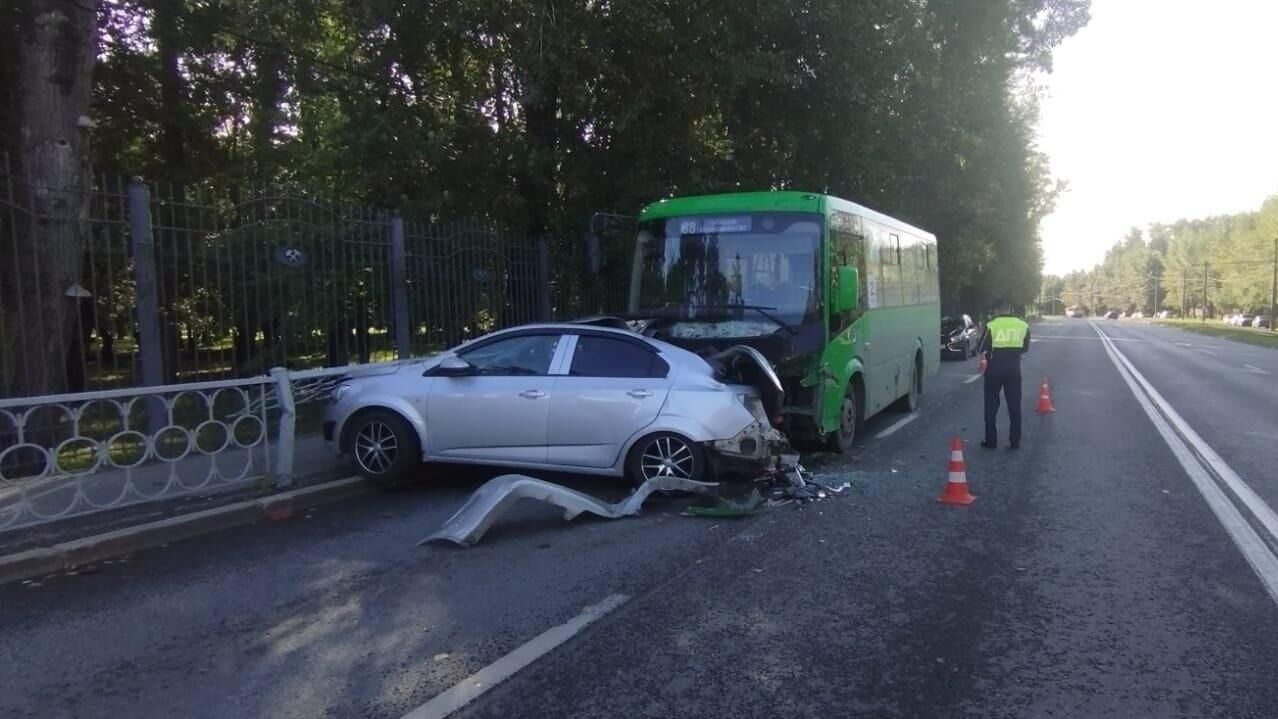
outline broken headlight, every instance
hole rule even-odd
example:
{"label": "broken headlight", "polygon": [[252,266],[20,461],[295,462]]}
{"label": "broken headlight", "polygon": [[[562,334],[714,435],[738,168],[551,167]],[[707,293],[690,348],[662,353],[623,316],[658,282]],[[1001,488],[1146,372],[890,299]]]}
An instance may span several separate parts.
{"label": "broken headlight", "polygon": [[345,394],[351,389],[351,384],[343,383],[333,389],[330,395],[330,402],[335,404],[340,401]]}

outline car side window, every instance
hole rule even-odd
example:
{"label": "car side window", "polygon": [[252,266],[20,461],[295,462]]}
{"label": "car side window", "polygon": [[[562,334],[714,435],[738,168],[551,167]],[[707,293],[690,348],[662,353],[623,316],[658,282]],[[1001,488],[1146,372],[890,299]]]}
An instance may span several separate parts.
{"label": "car side window", "polygon": [[583,335],[579,337],[569,371],[569,376],[592,377],[660,378],[667,376],[668,366],[657,354],[629,342],[605,337]]}
{"label": "car side window", "polygon": [[458,354],[475,368],[478,374],[485,376],[543,376],[549,373],[550,366],[560,339],[560,335],[526,335],[502,339]]}

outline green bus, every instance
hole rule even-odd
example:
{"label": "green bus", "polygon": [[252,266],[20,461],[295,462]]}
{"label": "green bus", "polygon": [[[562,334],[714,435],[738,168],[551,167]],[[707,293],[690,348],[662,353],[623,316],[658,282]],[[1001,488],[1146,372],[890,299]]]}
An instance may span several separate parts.
{"label": "green bus", "polygon": [[914,411],[926,380],[938,372],[940,360],[940,324],[937,245],[934,235],[852,202],[826,195],[791,191],[772,191],[675,198],[650,204],[640,213],[628,297],[629,315],[649,335],[708,356],[738,344],[755,348],[773,365],[785,391],[780,407],[771,409],[774,424],[799,446],[824,445],[836,451],[848,451],[865,419],[890,406]]}

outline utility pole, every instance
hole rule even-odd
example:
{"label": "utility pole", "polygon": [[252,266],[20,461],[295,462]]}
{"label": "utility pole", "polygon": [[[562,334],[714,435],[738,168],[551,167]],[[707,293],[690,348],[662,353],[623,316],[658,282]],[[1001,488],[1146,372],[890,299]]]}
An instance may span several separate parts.
{"label": "utility pole", "polygon": [[1207,314],[1208,279],[1208,263],[1204,260],[1203,269],[1204,276],[1203,279],[1203,291],[1202,302],[1203,306],[1202,321],[1205,322]]}
{"label": "utility pole", "polygon": [[1275,237],[1271,283],[1271,298],[1269,314],[1270,332],[1278,332],[1278,317],[1276,317],[1276,311],[1278,311],[1278,237]]}
{"label": "utility pole", "polygon": [[1153,276],[1154,283],[1153,304],[1153,313],[1156,319],[1160,312],[1159,291],[1159,285],[1160,277],[1156,272]]}
{"label": "utility pole", "polygon": [[1182,299],[1181,314],[1181,319],[1188,319],[1187,310],[1188,305],[1187,302],[1187,268],[1182,268],[1182,275],[1181,298]]}

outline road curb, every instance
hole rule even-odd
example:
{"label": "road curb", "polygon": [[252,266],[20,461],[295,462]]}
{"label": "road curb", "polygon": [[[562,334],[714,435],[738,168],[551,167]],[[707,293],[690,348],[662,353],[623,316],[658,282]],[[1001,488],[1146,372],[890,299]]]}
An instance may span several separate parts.
{"label": "road curb", "polygon": [[191,513],[56,544],[48,547],[40,547],[0,557],[0,585],[40,576],[148,548],[266,519],[281,520],[290,518],[299,510],[367,493],[370,488],[361,477],[349,477],[308,487]]}

